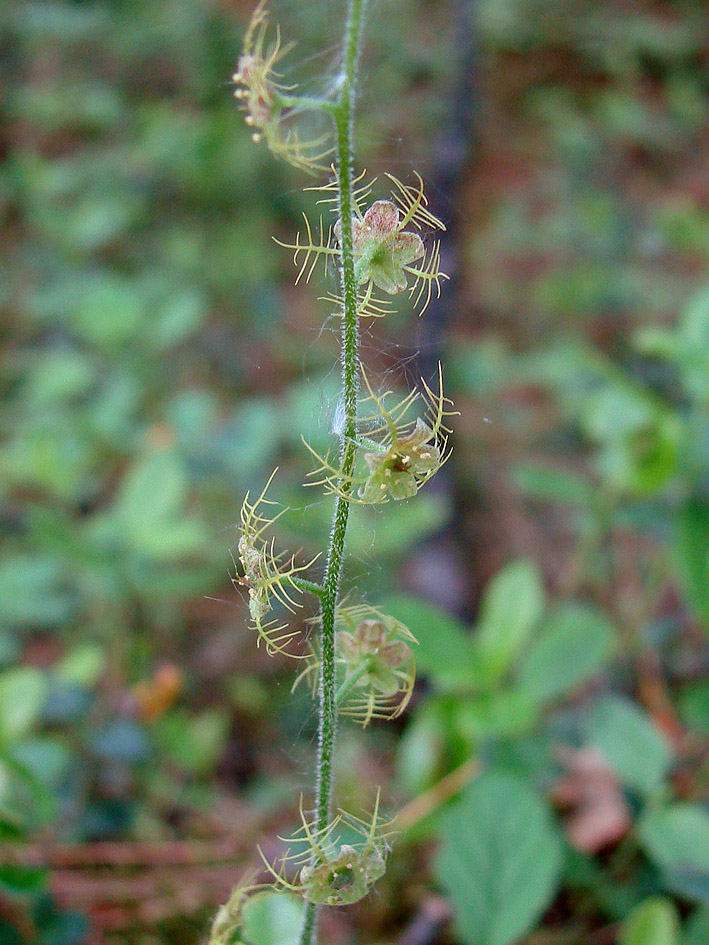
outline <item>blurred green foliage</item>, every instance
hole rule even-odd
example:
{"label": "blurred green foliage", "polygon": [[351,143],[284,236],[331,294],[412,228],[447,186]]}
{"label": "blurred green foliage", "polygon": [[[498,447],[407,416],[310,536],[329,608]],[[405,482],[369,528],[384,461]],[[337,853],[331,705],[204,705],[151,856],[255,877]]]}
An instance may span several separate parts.
{"label": "blurred green foliage", "polygon": [[[45,835],[75,843],[112,839],[164,840],[190,833],[185,821],[210,808],[238,773],[214,780],[225,755],[250,751],[247,730],[228,748],[236,714],[245,730],[259,713],[279,715],[257,678],[255,656],[242,663],[246,638],[239,596],[231,586],[229,553],[241,499],[279,462],[284,465],[282,495],[292,495],[306,468],[294,458],[303,431],[322,437],[336,384],[329,375],[336,356],[327,334],[318,346],[321,312],[284,314],[291,304],[282,275],[290,264],[269,237],[294,228],[303,200],[297,175],[285,173],[254,147],[232,100],[230,80],[250,6],[123,0],[103,4],[50,0],[4,4],[0,13],[0,77],[4,91],[0,195],[3,349],[0,365],[0,498],[4,539],[0,575],[0,820],[4,836],[28,840]],[[84,941],[87,925],[47,899],[43,872],[3,865],[2,886],[19,903],[0,919],[1,941],[34,932],[42,945]],[[383,553],[395,559],[402,535],[414,542],[445,519],[445,505],[434,499],[403,515],[397,537]],[[329,509],[320,509],[304,535],[302,508],[311,498],[298,495],[291,521],[300,541],[319,541],[328,527]],[[301,39],[320,45],[330,24],[314,17]],[[364,523],[352,541],[367,553],[373,525]],[[217,670],[210,664],[209,639],[217,639]],[[194,923],[178,930],[181,937],[194,936]]]}
{"label": "blurred green foliage", "polygon": [[[425,492],[420,504],[355,515],[350,542],[357,588],[373,586],[418,638],[417,664],[426,681],[396,744],[381,731],[343,745],[342,783],[354,792],[361,759],[386,757],[393,770],[390,793],[403,800],[425,794],[473,757],[485,774],[410,829],[372,914],[369,940],[382,939],[416,910],[437,882],[456,913],[452,937],[468,945],[512,945],[540,926],[572,945],[609,925],[621,945],[704,945],[709,935],[709,886],[706,742],[709,731],[706,631],[709,626],[709,221],[703,172],[707,159],[706,10],[694,0],[591,3],[586,0],[483,0],[476,6],[480,79],[473,179],[449,206],[462,246],[460,313],[446,362],[460,417],[451,469],[458,496]],[[0,9],[0,79],[3,87],[0,182],[0,316],[2,324],[0,435],[0,841],[161,840],[203,834],[198,818],[240,788],[266,811],[292,799],[313,719],[251,650],[238,595],[229,582],[232,527],[243,495],[280,463],[279,496],[293,508],[281,521],[293,545],[320,546],[330,508],[299,492],[301,431],[319,448],[333,412],[335,351],[313,291],[293,294],[288,261],[269,237],[294,230],[304,200],[298,180],[254,147],[235,110],[229,84],[249,4],[127,0],[16,2]],[[374,7],[359,130],[363,163],[393,169],[404,153],[426,155],[448,114],[454,4]],[[1,860],[0,941],[72,945],[87,942],[87,916],[53,902],[46,870]],[[458,526],[469,541],[474,626],[399,590],[401,560],[449,521],[454,502]],[[571,841],[570,818],[551,788],[591,749],[629,820],[623,832],[582,849]],[[337,9],[285,6],[284,24],[313,55],[312,76],[325,67]],[[373,345],[416,344],[403,318],[376,328]],[[199,917],[159,930],[165,941],[197,942],[204,924]],[[480,516],[500,499],[500,482],[516,524],[480,526]],[[260,903],[253,941],[280,918],[275,905]],[[441,840],[423,889],[418,870],[432,836]],[[139,922],[118,941],[149,942]]]}

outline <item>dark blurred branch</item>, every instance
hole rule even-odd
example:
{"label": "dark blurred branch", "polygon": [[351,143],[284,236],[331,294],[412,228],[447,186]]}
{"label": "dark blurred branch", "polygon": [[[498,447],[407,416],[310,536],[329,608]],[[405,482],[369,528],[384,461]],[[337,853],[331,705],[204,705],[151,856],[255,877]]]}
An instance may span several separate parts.
{"label": "dark blurred branch", "polygon": [[429,174],[431,181],[431,202],[434,213],[446,221],[447,229],[441,239],[442,268],[451,279],[443,284],[440,298],[433,300],[420,324],[419,342],[421,349],[418,356],[419,370],[423,377],[435,376],[438,362],[442,357],[446,332],[454,313],[460,280],[458,247],[460,235],[457,217],[450,213],[451,208],[460,207],[462,202],[461,191],[466,171],[472,160],[479,107],[478,66],[479,54],[476,24],[476,0],[462,0],[457,6],[455,31],[456,47],[453,52],[456,60],[456,76],[448,102],[448,114],[442,124],[442,131],[435,144],[433,165]]}
{"label": "dark blurred branch", "polygon": [[[436,375],[438,362],[445,364],[445,348],[448,330],[454,316],[461,283],[459,243],[462,234],[459,229],[460,214],[452,212],[463,205],[463,185],[473,158],[480,109],[478,32],[477,27],[477,0],[460,0],[455,9],[455,46],[450,55],[456,59],[455,76],[448,99],[447,115],[442,122],[442,130],[435,143],[433,164],[429,173],[432,211],[446,222],[447,229],[441,236],[441,269],[451,277],[442,286],[440,298],[434,298],[423,319],[417,325],[418,351],[415,370],[420,377],[430,379]],[[434,536],[411,557],[405,581],[412,590],[462,617],[469,617],[469,579],[465,562],[465,540],[459,528],[465,517],[458,513],[461,504],[449,466],[443,469],[429,488],[446,497],[453,513],[443,533]]]}
{"label": "dark blurred branch", "polygon": [[429,945],[437,940],[440,929],[450,919],[450,910],[446,901],[438,896],[425,901],[417,914],[398,939],[396,945]]}

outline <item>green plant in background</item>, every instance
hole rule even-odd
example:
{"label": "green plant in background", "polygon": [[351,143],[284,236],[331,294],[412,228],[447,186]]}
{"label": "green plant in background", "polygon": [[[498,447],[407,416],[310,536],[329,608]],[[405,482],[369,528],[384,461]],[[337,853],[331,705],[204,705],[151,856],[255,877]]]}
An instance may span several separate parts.
{"label": "green plant in background", "polygon": [[[672,11],[650,0],[622,13],[590,4],[540,3],[535,0],[487,0],[479,5],[488,51],[502,71],[510,67],[510,51],[538,69],[507,74],[520,110],[509,138],[493,123],[484,149],[495,167],[521,148],[531,187],[504,175],[493,209],[469,245],[491,335],[452,350],[448,365],[457,400],[472,396],[464,416],[490,416],[492,424],[460,436],[457,461],[481,507],[491,516],[486,491],[509,475],[511,495],[526,500],[520,513],[550,544],[518,542],[544,566],[551,598],[543,607],[529,562],[508,565],[487,586],[472,641],[464,625],[415,601],[387,601],[418,637],[417,666],[432,682],[432,698],[416,706],[399,753],[400,776],[412,791],[426,796],[459,772],[486,772],[449,811],[419,824],[443,838],[435,869],[456,910],[458,935],[468,944],[519,941],[538,922],[544,939],[585,945],[602,922],[612,942],[675,945],[708,941],[709,885],[706,741],[709,726],[706,652],[709,539],[707,400],[709,336],[707,215],[687,169],[707,127],[706,20],[695,3],[678,3]],[[557,801],[531,824],[548,854],[565,831],[560,864],[539,856],[540,876],[530,877],[523,865],[533,839],[512,815],[531,787]],[[557,931],[555,915],[542,913],[560,887],[571,900],[575,920]],[[652,184],[641,202],[631,196],[640,163]],[[552,143],[541,159],[530,145],[541,125]],[[461,895],[458,887],[477,880],[490,898]],[[478,647],[495,635],[494,660],[483,659]],[[558,82],[568,60],[580,71],[576,80]],[[488,200],[493,175],[480,181],[478,194]]]}
{"label": "green plant in background", "polygon": [[[339,728],[337,791],[359,818],[333,810],[341,843],[368,857],[365,886],[381,867],[389,828],[374,811],[373,782],[404,802],[396,855],[363,905],[327,916],[341,938],[357,920],[364,940],[387,941],[389,929],[426,908],[433,882],[446,892],[460,943],[698,945],[709,942],[705,795],[709,700],[702,633],[707,621],[707,272],[709,228],[700,175],[706,160],[706,16],[693,0],[607,4],[482,0],[475,34],[485,75],[474,171],[455,203],[461,246],[460,321],[446,356],[446,383],[465,404],[453,465],[473,627],[419,601],[391,597],[404,552],[422,549],[429,569],[437,557],[423,543],[450,515],[448,490],[427,489],[413,502],[373,502],[416,490],[437,458],[423,429],[366,431],[351,485],[344,584],[362,592],[342,600],[336,614],[339,714],[362,722],[399,715],[398,725]],[[328,169],[332,115],[279,77],[265,95],[239,98],[254,123],[237,122],[224,78],[232,67],[243,5],[167,0],[92,2],[11,0],[0,8],[0,75],[4,88],[0,196],[3,350],[0,360],[0,493],[3,534],[0,604],[0,941],[82,945],[92,930],[112,942],[193,942],[221,896],[188,881],[193,903],[167,893],[168,919],[150,895],[128,902],[123,882],[164,881],[146,862],[110,873],[122,926],[103,932],[105,868],[81,871],[82,898],[59,910],[46,891],[62,875],[11,862],[48,843],[74,843],[85,857],[97,841],[201,844],[236,819],[219,805],[247,791],[250,814],[263,818],[289,800],[310,751],[311,698],[321,666],[320,619],[307,609],[304,651],[285,608],[308,603],[303,566],[324,543],[331,503],[300,503],[302,432],[316,457],[312,477],[337,497],[340,461],[322,404],[338,402],[338,380],[331,371],[336,334],[314,317],[318,277],[340,265],[342,232],[326,201],[338,186],[304,194],[290,184],[308,162]],[[401,166],[400,138],[419,163],[451,123],[446,85],[454,66],[451,3],[378,4],[358,110],[358,156],[364,165]],[[409,275],[422,232],[364,196],[352,227],[359,304],[380,349],[415,343],[388,293]],[[313,819],[305,813],[284,870],[268,856],[277,889],[237,893],[223,918],[256,943],[299,940],[303,894],[288,889],[304,866],[317,898],[330,898],[330,850],[308,862]],[[266,642],[257,651],[229,587],[222,539],[247,488],[253,503],[277,463],[279,496],[292,510],[254,541],[249,580]],[[298,16],[305,79],[320,66],[339,8],[285,4],[282,16]],[[559,784],[585,794],[588,817],[616,831],[594,850],[575,846],[584,806],[561,801]],[[262,18],[251,29],[250,52],[284,73],[286,46]],[[270,232],[292,247],[302,288],[315,264],[311,288],[282,289]],[[267,647],[302,654],[292,697],[263,655]],[[396,408],[371,370],[359,419]],[[301,162],[283,175],[263,155],[268,143]],[[342,318],[338,291],[326,304],[330,329]],[[421,420],[433,430],[432,398],[422,387]],[[415,469],[401,470],[402,446],[419,452]],[[411,694],[413,657],[428,685]],[[379,241],[389,241],[391,256],[366,258]],[[364,669],[360,656],[374,645],[379,657]],[[493,505],[502,527],[486,525]],[[280,510],[262,502],[264,521]]]}
{"label": "green plant in background", "polygon": [[[22,696],[6,700],[8,710],[33,722],[0,744],[0,807],[7,858],[20,857],[32,843],[72,843],[192,840],[212,834],[204,819],[223,791],[241,787],[245,769],[231,770],[229,758],[249,752],[254,727],[282,713],[278,687],[267,700],[257,652],[245,666],[239,646],[249,633],[234,634],[234,607],[221,540],[246,489],[280,462],[290,482],[306,430],[312,447],[325,454],[328,434],[317,423],[323,399],[337,398],[328,334],[314,346],[306,316],[283,344],[271,330],[274,316],[290,307],[278,279],[279,258],[267,236],[286,221],[290,227],[310,197],[284,184],[239,121],[225,82],[242,27],[237,10],[194,0],[122,0],[112,5],[11,1],[0,9],[0,73],[4,90],[0,200],[3,348],[0,364],[0,495],[3,541],[0,569],[0,689]],[[40,943],[80,943],[102,917],[90,895],[59,913],[47,898],[52,871],[11,867],[0,878],[0,940],[19,941],[32,920]],[[390,581],[403,545],[434,529],[446,513],[445,502],[431,492],[403,509],[395,528],[380,529],[380,574]],[[183,907],[174,898],[171,915],[153,927],[169,940],[194,941],[197,922],[180,924]],[[380,524],[388,514],[372,507],[356,517],[347,542],[354,556],[370,543],[373,513]],[[301,526],[298,542],[311,548],[327,529],[328,502]],[[226,657],[215,676],[205,652],[227,638]],[[308,18],[306,44],[319,42],[327,28],[317,16]],[[147,925],[127,917],[124,935],[139,938]],[[209,892],[187,911],[214,908]],[[34,687],[16,681],[43,678],[42,700]],[[258,369],[274,383],[254,385],[258,351]],[[277,778],[268,780],[273,795],[286,790]],[[16,730],[0,709],[0,729]],[[258,770],[248,789],[262,790]],[[255,800],[255,812],[275,802]],[[309,377],[300,377],[306,351]]]}
{"label": "green plant in background", "polygon": [[[550,600],[538,569],[527,560],[507,564],[485,589],[473,637],[461,623],[412,598],[386,600],[417,637],[417,667],[432,683],[432,696],[416,707],[399,752],[400,775],[412,793],[433,792],[444,774],[460,770],[481,775],[449,810],[439,815],[440,801],[432,805],[419,828],[442,838],[434,868],[455,909],[458,934],[469,945],[511,945],[533,927],[560,887],[616,924],[619,945],[700,943],[706,939],[709,916],[709,816],[706,805],[706,763],[693,746],[707,743],[709,686],[701,671],[707,624],[707,386],[709,307],[704,289],[692,298],[672,328],[645,328],[633,334],[633,356],[621,364],[582,343],[553,344],[507,363],[504,353],[487,376],[498,391],[532,381],[548,392],[556,411],[554,422],[574,433],[567,467],[559,433],[545,463],[519,462],[513,472],[519,492],[544,509],[571,510],[573,541],[563,582]],[[562,835],[559,819],[539,793],[561,783],[560,798],[573,798]],[[684,903],[691,916],[683,925],[672,895]],[[470,884],[488,892],[480,897],[469,894]],[[607,848],[613,853],[602,861],[594,854]],[[579,441],[584,444],[585,462],[579,463]],[[585,942],[582,930],[568,940]]]}
{"label": "green plant in background", "polygon": [[[248,589],[251,625],[269,653],[289,653],[298,633],[277,615],[278,609],[294,612],[305,593],[317,599],[320,614],[311,624],[318,635],[299,679],[308,679],[317,698],[319,720],[317,774],[313,812],[301,810],[301,828],[287,840],[287,850],[276,865],[264,861],[273,881],[267,885],[238,887],[216,918],[211,935],[214,945],[261,939],[253,917],[254,903],[259,901],[300,921],[299,943],[307,945],[317,938],[317,908],[358,902],[385,872],[392,826],[381,818],[378,792],[372,815],[361,818],[339,807],[333,815],[333,761],[340,713],[367,724],[374,718],[396,716],[410,696],[414,678],[411,633],[400,621],[370,606],[345,604],[340,587],[351,505],[369,505],[413,497],[445,462],[450,402],[444,395],[440,368],[437,392],[426,385],[398,400],[391,391],[378,393],[360,362],[358,337],[360,319],[383,316],[389,309],[388,297],[408,289],[415,307],[423,311],[444,278],[435,241],[427,251],[420,233],[444,226],[428,209],[421,178],[411,187],[387,175],[394,189],[390,199],[370,200],[375,183],[353,175],[353,113],[365,0],[349,0],[341,70],[333,83],[334,93],[321,99],[299,96],[295,87],[282,85],[275,68],[286,53],[277,27],[271,39],[265,0],[254,11],[234,81],[256,144],[263,140],[274,154],[311,173],[321,172],[323,159],[333,153],[332,178],[319,189],[321,203],[336,217],[332,225],[305,220],[305,235],[288,245],[306,282],[319,264],[335,264],[340,291],[329,296],[341,320],[342,388],[332,432],[338,441],[335,456],[308,447],[318,464],[311,481],[336,498],[322,581],[306,577],[317,559],[302,563],[278,550],[270,529],[283,514],[266,495],[273,476],[254,502],[247,494],[242,507],[238,551],[241,573],[236,580]],[[333,124],[334,145],[326,134],[309,139],[296,124],[303,111],[326,116]],[[360,398],[360,376],[368,396]],[[277,941],[292,937],[280,929]]]}
{"label": "green plant in background", "polygon": [[[706,807],[706,762],[695,758],[694,744],[707,744],[707,680],[681,674],[707,651],[701,636],[707,632],[707,422],[706,399],[709,308],[704,290],[692,299],[674,327],[637,331],[632,344],[642,357],[633,373],[585,345],[558,344],[516,360],[510,376],[500,359],[499,387],[533,381],[550,392],[559,414],[586,446],[586,464],[565,469],[561,450],[545,464],[519,463],[515,471],[517,488],[533,502],[574,510],[575,541],[559,600],[547,600],[539,570],[527,561],[513,562],[496,575],[484,593],[474,636],[454,619],[410,598],[386,601],[418,638],[418,667],[432,682],[432,697],[417,707],[399,752],[400,774],[413,793],[433,791],[445,771],[469,770],[471,753],[481,776],[435,824],[442,845],[434,867],[454,906],[459,937],[469,945],[510,945],[532,928],[561,885],[617,924],[620,945],[657,941],[666,945],[704,941],[709,913],[709,814]],[[549,805],[533,789],[561,783],[560,798],[574,798],[564,844]],[[693,907],[684,929],[669,893]],[[610,859],[600,862],[593,854],[612,847]],[[466,882],[488,892],[472,897]],[[595,804],[600,804],[596,829],[592,824]],[[582,930],[570,941],[586,941]]]}

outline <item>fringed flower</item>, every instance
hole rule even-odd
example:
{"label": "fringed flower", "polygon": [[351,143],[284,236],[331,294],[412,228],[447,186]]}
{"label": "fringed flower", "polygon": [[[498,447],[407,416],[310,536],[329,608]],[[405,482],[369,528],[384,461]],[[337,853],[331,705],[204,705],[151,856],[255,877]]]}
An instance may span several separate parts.
{"label": "fringed flower", "polygon": [[265,508],[277,504],[265,497],[277,470],[274,470],[263,490],[255,502],[250,502],[248,492],[242,505],[239,530],[238,554],[243,574],[235,579],[237,583],[248,588],[250,617],[259,639],[264,641],[269,654],[285,652],[285,647],[298,633],[275,620],[267,620],[275,602],[292,612],[300,605],[293,595],[300,593],[298,575],[309,568],[319,555],[302,565],[296,565],[294,554],[289,557],[274,552],[275,538],[267,539],[264,534],[288,509],[283,509],[271,518],[265,512]]}
{"label": "fringed flower", "polygon": [[[379,816],[379,790],[371,818],[365,820],[341,810],[323,831],[315,829],[301,809],[301,827],[292,837],[283,838],[289,849],[275,866],[264,859],[266,867],[273,878],[273,887],[299,893],[308,901],[315,904],[333,906],[349,905],[362,899],[385,872],[392,824],[383,822]],[[343,843],[337,831],[341,828],[360,836],[362,840]],[[293,879],[288,876],[298,869]]]}
{"label": "fringed flower", "polygon": [[[375,182],[356,187],[363,175],[354,180],[353,199],[354,212],[351,219],[353,253],[358,291],[357,308],[359,317],[382,317],[389,312],[388,302],[374,294],[377,289],[391,296],[408,289],[416,309],[422,314],[435,294],[440,297],[441,283],[448,278],[440,269],[440,244],[434,240],[427,249],[421,236],[413,230],[445,230],[444,224],[428,210],[422,180],[417,173],[418,187],[405,185],[391,175],[387,175],[393,186],[392,198],[376,200],[365,209]],[[294,262],[299,268],[297,281],[310,279],[319,262],[328,263],[342,258],[343,226],[339,218],[333,226],[323,224],[322,219],[312,226],[306,217],[304,233],[298,235],[294,243],[278,243],[294,252]],[[331,211],[337,210],[337,176],[333,169],[333,180],[320,188],[311,188],[327,195],[318,202],[329,205]],[[343,313],[342,297],[331,293],[326,299],[338,305],[338,315]]]}
{"label": "fringed flower", "polygon": [[[357,280],[359,284],[372,282],[376,286],[389,294],[395,294],[407,288],[407,275],[405,268],[425,254],[422,238],[418,234],[400,230],[400,211],[391,200],[377,200],[366,212],[361,220],[356,217],[352,219],[353,245]],[[334,233],[340,245],[342,241],[342,224],[339,220],[334,226]]]}
{"label": "fringed flower", "polygon": [[[450,409],[452,402],[443,393],[441,369],[439,364],[439,389],[436,394],[422,381],[423,393],[411,392],[401,400],[395,402],[393,393],[388,391],[381,395],[375,393],[366,374],[362,372],[363,380],[369,396],[364,401],[364,415],[358,420],[361,432],[356,441],[363,454],[363,460],[353,473],[347,473],[305,443],[319,465],[310,474],[312,485],[323,485],[326,492],[338,494],[360,504],[380,504],[390,499],[401,500],[413,497],[448,459],[447,441],[450,430],[445,424],[445,418],[456,413]],[[414,420],[406,419],[417,405],[423,405],[425,413]]]}
{"label": "fringed flower", "polygon": [[[365,727],[374,719],[387,719],[399,717],[409,703],[415,680],[415,662],[411,647],[416,644],[415,638],[403,623],[369,605],[341,606],[337,610],[335,618],[336,638],[336,661],[338,672],[336,703],[339,714],[349,717]],[[304,668],[294,683],[294,690],[304,679],[315,693],[322,662],[317,649],[312,645]],[[320,618],[313,618],[310,623],[318,623]]]}
{"label": "fringed flower", "polygon": [[385,495],[397,500],[410,498],[416,494],[421,485],[435,473],[442,463],[442,452],[436,441],[436,435],[430,426],[419,418],[410,434],[398,437],[384,452],[365,452],[365,461],[371,474],[360,488],[358,494],[361,500],[368,504],[382,502]]}

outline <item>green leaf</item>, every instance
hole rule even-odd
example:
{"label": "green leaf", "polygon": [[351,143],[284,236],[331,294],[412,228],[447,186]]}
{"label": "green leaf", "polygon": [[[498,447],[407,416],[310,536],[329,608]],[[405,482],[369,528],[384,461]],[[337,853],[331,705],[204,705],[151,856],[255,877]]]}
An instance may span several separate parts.
{"label": "green leaf", "polygon": [[656,356],[674,362],[679,369],[683,385],[690,398],[705,404],[709,399],[709,293],[705,290],[692,300],[681,323],[672,331],[651,327],[644,328],[637,333],[636,340],[637,347]]}
{"label": "green leaf", "polygon": [[174,452],[163,452],[148,456],[130,470],[122,484],[115,508],[116,523],[129,547],[138,555],[145,555],[160,562],[202,552],[206,533],[203,522],[186,514],[189,484],[185,465]]}
{"label": "green leaf", "polygon": [[662,782],[672,762],[672,754],[668,743],[644,712],[628,700],[618,697],[607,697],[598,702],[588,721],[588,735],[590,740],[599,750],[623,783],[644,794],[652,793]]}
{"label": "green leaf", "polygon": [[684,387],[691,398],[703,402],[709,401],[709,292],[705,288],[691,300],[679,325],[672,331],[655,328],[644,328],[637,334],[637,345],[640,349],[675,362],[680,370]]}
{"label": "green leaf", "polygon": [[692,500],[685,504],[677,519],[675,542],[675,556],[680,576],[690,605],[708,632],[709,630],[709,503],[698,500]]}
{"label": "green leaf", "polygon": [[619,941],[619,945],[680,945],[679,930],[679,919],[676,907],[671,900],[661,897],[654,897],[644,901],[634,909],[623,924]]}
{"label": "green leaf", "polygon": [[683,945],[705,945],[709,940],[709,908],[705,907],[696,910],[690,917],[687,922],[683,941]]}
{"label": "green leaf", "polygon": [[584,420],[589,435],[601,442],[630,434],[646,428],[652,422],[654,415],[652,402],[641,392],[630,386],[620,385],[616,387],[606,386],[596,391],[587,399]]}
{"label": "green leaf", "polygon": [[159,304],[157,318],[149,324],[149,338],[156,349],[166,349],[180,343],[199,328],[207,314],[207,301],[202,292],[195,289],[184,289],[173,294]]}
{"label": "green leaf", "polygon": [[58,625],[69,618],[72,608],[71,598],[63,588],[62,571],[57,561],[46,555],[28,555],[6,556],[0,571],[0,623],[12,628],[39,627]]}
{"label": "green leaf", "polygon": [[11,831],[16,829],[21,830],[24,837],[24,826],[30,815],[34,824],[48,820],[55,812],[54,800],[45,783],[38,778],[35,770],[25,764],[21,755],[25,755],[27,746],[32,742],[22,741],[17,745],[13,745],[3,751],[0,763],[0,788],[8,797],[7,806],[3,803],[4,799],[0,798],[0,823]]}
{"label": "green leaf", "polygon": [[677,803],[658,810],[648,812],[641,820],[638,826],[638,833],[642,844],[648,854],[660,867],[669,886],[678,889],[681,893],[705,902],[709,901],[709,812],[701,806],[687,803]]}
{"label": "green leaf", "polygon": [[446,371],[451,389],[461,390],[476,396],[484,395],[488,396],[499,390],[508,378],[512,359],[499,336],[476,338],[474,343],[452,346],[447,355]]}
{"label": "green leaf", "polygon": [[522,690],[496,692],[485,692],[460,701],[456,717],[457,729],[468,739],[477,740],[494,737],[519,735],[529,731],[537,723],[539,712],[538,705]]}
{"label": "green leaf", "polygon": [[585,480],[575,475],[548,467],[544,467],[536,465],[519,465],[515,470],[514,479],[518,489],[524,493],[536,499],[576,506],[587,507],[592,504],[593,493],[590,484]]}
{"label": "green leaf", "polygon": [[161,524],[164,520],[180,511],[187,497],[188,485],[187,475],[183,464],[174,452],[161,452],[149,455],[130,469],[122,483],[116,505],[116,512],[127,528],[132,530],[147,529]]}
{"label": "green leaf", "polygon": [[417,667],[441,686],[473,685],[477,676],[477,666],[473,651],[473,646],[469,631],[464,625],[441,609],[413,597],[397,596],[383,602],[380,608],[405,624],[415,636],[418,644],[414,649]]}
{"label": "green leaf", "polygon": [[[281,412],[275,402],[262,398],[252,398],[247,400],[242,400],[229,423],[220,435],[219,444],[233,469],[246,479],[260,475],[264,466],[268,464],[279,441],[279,423]],[[259,437],[251,435],[253,430],[259,430]]]}
{"label": "green leaf", "polygon": [[285,892],[267,892],[250,899],[243,908],[243,922],[244,938],[254,945],[297,945],[300,937],[300,929],[305,905],[302,899]]}
{"label": "green leaf", "polygon": [[[145,323],[147,310],[150,301],[143,286],[138,280],[99,271],[91,274],[82,286],[82,290],[70,312],[70,318],[76,332],[83,340],[109,350],[115,350],[130,343],[135,344]],[[127,221],[130,215],[125,214],[117,201],[84,202],[71,217],[67,235],[70,241],[85,245],[98,244],[111,235],[115,227],[121,228]],[[54,224],[59,230],[59,220]]]}
{"label": "green leaf", "polygon": [[480,658],[482,667],[489,678],[495,680],[502,676],[521,653],[543,612],[545,597],[540,574],[535,565],[527,561],[518,561],[507,566],[495,577],[486,590],[481,609],[481,615],[475,640],[476,650]]}
{"label": "green leaf", "polygon": [[705,403],[709,400],[709,290],[702,290],[692,301],[686,311],[678,332],[678,340],[681,351],[680,363],[682,370],[684,384],[690,396]]}
{"label": "green leaf", "polygon": [[519,681],[522,688],[530,697],[540,701],[554,699],[571,691],[599,671],[613,650],[614,642],[614,633],[608,621],[601,613],[583,605],[570,604],[562,607],[551,617],[525,657],[520,672]]}
{"label": "green leaf", "polygon": [[430,787],[434,782],[441,760],[447,733],[439,713],[433,712],[434,706],[430,700],[416,710],[413,719],[409,721],[398,743],[397,758],[397,774],[405,790],[409,795],[414,796]]}
{"label": "green leaf", "polygon": [[492,772],[479,777],[449,812],[442,825],[442,842],[435,864],[436,875],[448,893],[454,910],[457,933],[466,945],[510,945],[531,929],[557,889],[561,862],[561,846],[548,809],[541,799],[519,780]]}
{"label": "green leaf", "polygon": [[46,869],[9,864],[0,864],[0,890],[13,896],[27,896],[38,891],[44,883],[46,876]]}
{"label": "green leaf", "polygon": [[39,792],[44,788],[48,790],[58,790],[62,778],[64,778],[74,762],[76,756],[72,754],[72,749],[57,738],[32,736],[23,740],[20,744],[14,747],[13,754],[14,759],[21,769],[25,778],[31,779]]}
{"label": "green leaf", "polygon": [[204,774],[214,767],[223,749],[229,728],[229,719],[227,713],[217,708],[209,708],[192,717],[185,710],[177,709],[161,719],[157,727],[159,734],[158,740],[182,769],[191,774]]}
{"label": "green leaf", "polygon": [[106,662],[103,648],[99,644],[86,643],[75,647],[56,665],[55,670],[58,679],[63,683],[67,683],[86,688],[90,688],[96,683],[104,671]]}
{"label": "green leaf", "polygon": [[27,734],[39,719],[47,697],[48,687],[45,675],[38,669],[31,667],[20,667],[7,670],[0,675],[0,741],[7,743],[18,739]]}

